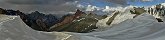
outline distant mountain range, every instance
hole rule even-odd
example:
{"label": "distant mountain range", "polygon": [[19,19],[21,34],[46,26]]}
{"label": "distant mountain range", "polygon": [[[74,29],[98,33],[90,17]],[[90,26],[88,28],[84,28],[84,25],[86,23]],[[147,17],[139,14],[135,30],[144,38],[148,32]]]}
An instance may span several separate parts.
{"label": "distant mountain range", "polygon": [[[60,18],[58,18],[58,17],[51,14],[46,15],[46,14],[41,13],[37,11],[33,12],[29,14],[24,14],[26,13],[21,12],[18,10],[8,10],[0,8],[0,14],[10,15],[15,16],[20,16],[20,17],[24,23],[25,23],[30,27],[35,30],[41,31],[45,31],[50,32],[55,31],[64,32],[62,31],[72,32],[85,33],[94,31],[96,30],[93,30],[99,28],[96,25],[99,20],[104,19],[108,17],[108,15],[99,15],[92,13],[90,13],[86,14],[86,13],[81,11],[78,9],[75,14],[69,14],[65,15]],[[142,13],[147,13],[154,16],[158,21],[159,22],[164,22],[165,20],[164,21],[162,17],[164,17],[165,15],[165,6],[161,4],[158,4],[158,5],[150,7],[144,8],[146,7],[133,7],[133,10],[128,11],[132,14],[135,14],[134,18],[138,16],[139,15],[144,14]],[[113,13],[115,14],[110,14],[112,15],[106,23],[106,25],[111,25],[111,24],[116,17],[117,15],[121,14],[121,12],[117,10]]]}

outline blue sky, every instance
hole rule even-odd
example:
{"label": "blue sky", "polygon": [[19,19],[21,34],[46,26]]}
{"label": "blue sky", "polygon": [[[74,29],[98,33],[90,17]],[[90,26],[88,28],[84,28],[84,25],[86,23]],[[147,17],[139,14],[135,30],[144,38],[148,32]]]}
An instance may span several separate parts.
{"label": "blue sky", "polygon": [[165,0],[152,0],[154,1],[146,2],[139,2],[141,1],[132,2],[128,1],[127,3],[131,5],[138,6],[149,6],[154,5],[165,2]]}
{"label": "blue sky", "polygon": [[[111,2],[107,2],[99,0],[95,1],[97,0],[84,0],[80,1],[80,4],[85,5],[93,5],[99,7],[111,6],[115,6],[116,4]],[[130,1],[127,0],[127,4],[133,5],[136,6],[149,6],[154,5],[165,2],[165,0],[155,0],[146,2],[142,2],[138,0],[133,2],[129,0]]]}

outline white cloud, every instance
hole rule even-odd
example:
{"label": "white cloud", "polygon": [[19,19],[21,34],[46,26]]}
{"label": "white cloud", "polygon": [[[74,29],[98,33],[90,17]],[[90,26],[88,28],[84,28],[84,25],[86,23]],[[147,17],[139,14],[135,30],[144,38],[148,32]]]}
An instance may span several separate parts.
{"label": "white cloud", "polygon": [[105,8],[101,11],[106,12],[108,12],[109,14],[109,12],[117,10],[120,11],[124,8],[120,6],[115,7],[105,6]]}
{"label": "white cloud", "polygon": [[143,2],[147,2],[152,1],[154,0],[140,0]]}
{"label": "white cloud", "polygon": [[95,11],[96,10],[96,6],[89,5],[86,7],[86,11]]}
{"label": "white cloud", "polygon": [[110,12],[110,10],[111,10],[109,6],[106,6],[105,9],[101,10],[104,12]]}
{"label": "white cloud", "polygon": [[82,8],[86,7],[85,6],[80,4],[77,4],[77,7]]}

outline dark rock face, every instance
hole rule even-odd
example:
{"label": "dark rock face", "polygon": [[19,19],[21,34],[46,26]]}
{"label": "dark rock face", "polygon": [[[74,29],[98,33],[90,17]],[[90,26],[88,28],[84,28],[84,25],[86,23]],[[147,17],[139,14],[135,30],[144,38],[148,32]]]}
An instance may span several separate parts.
{"label": "dark rock face", "polygon": [[4,9],[0,8],[0,14],[4,14],[7,13]]}
{"label": "dark rock face", "polygon": [[17,15],[18,11],[11,10],[7,10],[7,14],[5,15]]}
{"label": "dark rock face", "polygon": [[28,19],[27,25],[28,25],[32,28],[36,30],[43,31],[48,31],[48,27],[49,28],[55,24],[59,22],[59,18],[58,20],[55,16],[51,15],[47,15],[40,13],[37,11],[33,12],[31,14],[27,14],[27,21]]}
{"label": "dark rock face", "polygon": [[51,15],[47,15],[40,13],[37,11],[33,12],[30,14],[25,14],[21,12],[18,10],[17,11],[13,10],[5,10],[1,8],[0,9],[0,14],[8,15],[19,16],[20,16],[20,17],[25,24],[26,24],[33,29],[41,31],[47,31],[50,27],[59,22],[59,18],[58,20],[55,16]]}
{"label": "dark rock face", "polygon": [[13,10],[7,10],[0,8],[0,14],[11,15],[17,15],[17,14],[21,12],[18,10],[17,11]]}

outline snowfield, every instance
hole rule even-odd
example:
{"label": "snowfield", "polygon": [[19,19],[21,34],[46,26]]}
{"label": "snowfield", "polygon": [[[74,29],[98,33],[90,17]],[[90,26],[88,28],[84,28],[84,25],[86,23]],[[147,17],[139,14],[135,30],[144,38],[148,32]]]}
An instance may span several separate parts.
{"label": "snowfield", "polygon": [[108,29],[103,31],[87,33],[76,33],[60,32],[42,32],[36,31],[27,26],[25,23],[23,23],[21,19],[17,16],[12,16],[0,15],[1,16],[0,19],[1,19],[0,22],[0,40],[161,40],[165,39],[165,27],[164,22],[157,22],[157,20],[151,15],[147,14],[143,14],[141,15],[140,15],[135,18],[126,20],[122,22],[115,25],[111,26],[112,27]]}

